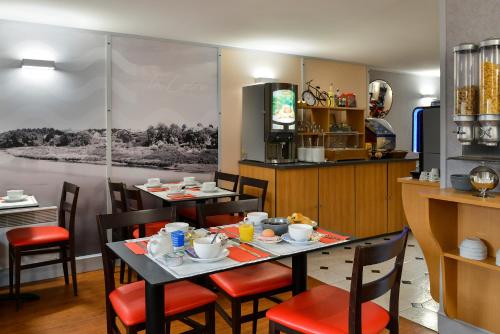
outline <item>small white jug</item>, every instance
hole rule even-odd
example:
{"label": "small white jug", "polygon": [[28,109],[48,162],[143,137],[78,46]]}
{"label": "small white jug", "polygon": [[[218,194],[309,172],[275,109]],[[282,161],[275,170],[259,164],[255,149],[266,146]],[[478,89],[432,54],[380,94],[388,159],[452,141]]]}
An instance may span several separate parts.
{"label": "small white jug", "polygon": [[148,243],[147,248],[149,254],[154,257],[158,257],[167,254],[173,253],[173,248],[172,244],[171,233],[162,228],[158,233],[152,236]]}

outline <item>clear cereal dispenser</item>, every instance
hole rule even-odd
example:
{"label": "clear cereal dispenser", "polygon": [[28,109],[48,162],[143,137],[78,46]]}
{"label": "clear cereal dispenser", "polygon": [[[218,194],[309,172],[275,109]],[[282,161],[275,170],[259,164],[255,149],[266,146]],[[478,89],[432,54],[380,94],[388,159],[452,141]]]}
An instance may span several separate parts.
{"label": "clear cereal dispenser", "polygon": [[454,121],[457,125],[457,138],[462,145],[469,145],[474,141],[475,135],[475,127],[478,110],[479,94],[478,81],[478,49],[477,45],[469,43],[464,43],[453,48],[454,58]]}
{"label": "clear cereal dispenser", "polygon": [[480,53],[479,57],[480,73],[480,105],[479,110],[480,114],[478,119],[480,126],[478,142],[488,146],[497,146],[499,140],[500,120],[500,39],[488,39],[481,42],[479,47]]}

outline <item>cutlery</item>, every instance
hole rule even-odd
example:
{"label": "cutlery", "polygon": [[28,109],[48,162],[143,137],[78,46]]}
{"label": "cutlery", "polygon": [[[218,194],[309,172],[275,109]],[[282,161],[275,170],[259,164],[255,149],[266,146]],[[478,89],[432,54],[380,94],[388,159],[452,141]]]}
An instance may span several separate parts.
{"label": "cutlery", "polygon": [[218,230],[217,234],[216,232],[211,242],[212,245],[215,241],[217,237],[220,232]]}
{"label": "cutlery", "polygon": [[239,235],[236,234],[232,232],[228,231],[221,227],[215,227],[219,230],[220,230],[228,236],[232,235],[235,238],[239,238]]}
{"label": "cutlery", "polygon": [[258,258],[262,258],[263,257],[259,254],[245,247],[242,247],[242,245],[237,243],[234,243],[233,246],[234,247],[238,248]]}

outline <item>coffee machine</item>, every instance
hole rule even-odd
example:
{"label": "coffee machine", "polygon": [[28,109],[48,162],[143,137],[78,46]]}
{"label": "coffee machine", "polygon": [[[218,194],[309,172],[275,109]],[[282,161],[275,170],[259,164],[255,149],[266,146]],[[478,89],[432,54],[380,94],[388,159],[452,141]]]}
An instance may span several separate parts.
{"label": "coffee machine", "polygon": [[242,159],[258,161],[270,163],[285,163],[294,162],[296,157],[296,143],[297,97],[298,85],[286,83],[273,83],[254,84],[243,88],[242,142]]}

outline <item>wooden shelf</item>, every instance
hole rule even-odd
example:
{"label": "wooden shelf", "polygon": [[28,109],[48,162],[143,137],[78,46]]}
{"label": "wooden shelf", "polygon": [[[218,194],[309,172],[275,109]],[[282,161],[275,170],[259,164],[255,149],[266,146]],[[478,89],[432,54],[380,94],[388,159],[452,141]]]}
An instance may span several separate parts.
{"label": "wooden shelf", "polygon": [[445,188],[447,189],[431,190],[421,193],[421,196],[427,198],[445,201],[472,205],[497,209],[500,209],[500,194],[496,193],[492,193],[496,196],[493,198],[483,198],[475,196],[473,192],[467,192],[457,191],[451,188]]}
{"label": "wooden shelf", "polygon": [[335,107],[317,106],[313,106],[298,104],[298,109],[313,109],[317,110],[321,109],[326,110],[337,110],[341,111],[345,110],[360,111],[365,111],[365,108],[355,107]]}
{"label": "wooden shelf", "polygon": [[474,260],[465,258],[459,255],[459,250],[457,249],[455,250],[442,253],[444,257],[450,259],[454,259],[454,260],[462,262],[481,267],[487,269],[496,271],[500,272],[500,266],[497,266],[495,262],[497,260],[493,257],[489,257],[484,260]]}
{"label": "wooden shelf", "polygon": [[414,179],[411,177],[401,177],[403,178],[398,178],[397,181],[401,183],[418,185],[421,186],[425,186],[438,188],[440,187],[440,183],[439,181],[435,182],[425,181],[421,181],[418,179]]}

